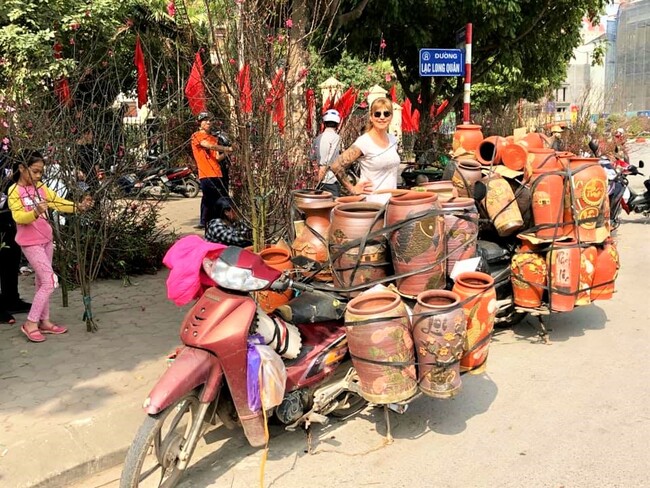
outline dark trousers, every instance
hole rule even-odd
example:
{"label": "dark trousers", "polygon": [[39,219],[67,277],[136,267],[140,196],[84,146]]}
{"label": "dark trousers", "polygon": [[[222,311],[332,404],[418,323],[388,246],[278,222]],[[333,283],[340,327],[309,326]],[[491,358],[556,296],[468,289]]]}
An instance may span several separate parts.
{"label": "dark trousers", "polygon": [[223,183],[222,178],[214,177],[216,178],[204,178],[200,179],[200,185],[202,193],[200,216],[200,225],[206,226],[212,219],[220,217],[216,215],[215,205],[218,199],[223,196],[228,196],[228,193],[225,188]]}
{"label": "dark trousers", "polygon": [[21,250],[19,245],[15,243],[15,232],[0,232],[0,242],[4,244],[0,250],[0,308],[4,305],[10,305],[18,301],[19,297],[18,288],[18,278],[21,255]]}
{"label": "dark trousers", "polygon": [[327,184],[323,183],[319,186],[319,189],[327,191],[332,193],[335,199],[336,198],[340,196],[340,190],[341,188],[340,183],[336,182],[336,183]]}

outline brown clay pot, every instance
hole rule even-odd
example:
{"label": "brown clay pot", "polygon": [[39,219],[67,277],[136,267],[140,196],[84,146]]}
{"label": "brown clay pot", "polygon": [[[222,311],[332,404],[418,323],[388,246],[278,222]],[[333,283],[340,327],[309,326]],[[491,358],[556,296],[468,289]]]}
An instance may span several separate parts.
{"label": "brown clay pot", "polygon": [[594,276],[597,256],[597,250],[595,246],[580,247],[580,268],[579,291],[575,303],[576,306],[588,305],[591,301],[591,288]]}
{"label": "brown clay pot", "polygon": [[[444,223],[442,215],[438,214],[422,216],[403,225],[390,234],[390,246],[394,271],[397,275],[422,269],[434,265],[432,269],[422,271],[413,275],[397,279],[397,287],[401,294],[415,296],[426,289],[443,288],[446,281],[444,253],[445,248],[444,233]],[[439,211],[441,208],[436,194],[427,192],[410,192],[400,196],[392,197],[389,201],[386,212],[386,226],[390,226],[423,213]]]}
{"label": "brown clay pot", "polygon": [[501,159],[503,164],[510,169],[517,171],[521,171],[524,169],[528,159],[528,151],[525,145],[517,143],[508,143],[502,150],[502,155]]}
{"label": "brown clay pot", "polygon": [[416,374],[415,365],[390,364],[394,363],[414,363],[415,358],[408,314],[398,294],[386,291],[384,292],[365,293],[355,298],[348,303],[345,314],[345,320],[348,344],[353,364],[359,377],[362,396],[367,400],[374,403],[392,403],[402,401],[412,397],[417,391]]}
{"label": "brown clay pot", "polygon": [[458,192],[451,180],[440,180],[442,181],[429,182],[418,186],[425,191],[431,192],[437,194],[439,198],[448,198],[459,197]]}
{"label": "brown clay pot", "polygon": [[333,201],[334,199],[332,193],[327,191],[322,190],[308,189],[303,190],[296,190],[292,192],[294,204],[298,207],[303,204],[308,203],[320,202],[327,201]]}
{"label": "brown clay pot", "polygon": [[478,368],[482,371],[488,356],[489,348],[489,337],[492,332],[497,309],[494,281],[490,275],[479,272],[468,272],[457,275],[452,291],[459,295],[461,302],[465,302],[462,306],[467,325],[467,336],[465,352],[461,362],[461,371],[470,371]]}
{"label": "brown clay pot", "polygon": [[487,212],[497,231],[500,236],[508,236],[520,230],[523,226],[523,219],[510,184],[503,178],[496,174],[485,179],[487,190],[486,196],[484,200]]}
{"label": "brown clay pot", "polygon": [[526,251],[527,247],[522,246],[518,252],[513,255],[511,262],[511,279],[513,290],[513,299],[515,304],[527,308],[535,308],[541,305],[547,278],[547,268],[545,259],[539,254]]}
{"label": "brown clay pot", "polygon": [[562,168],[566,170],[568,166],[569,162],[570,159],[577,156],[575,154],[567,151],[557,151],[556,153],[556,157]]}
{"label": "brown clay pot", "polygon": [[365,195],[350,195],[348,196],[344,196],[336,198],[335,201],[337,204],[350,203],[356,203],[360,202],[365,201],[366,198]]}
{"label": "brown clay pot", "polygon": [[[337,204],[332,200],[326,201],[302,202],[297,206],[306,215],[304,227],[291,246],[295,256],[301,255],[307,257],[320,263],[326,263],[329,258],[327,241],[330,222],[330,212]],[[315,277],[322,281],[331,281],[331,275],[329,271],[323,271]]]}
{"label": "brown clay pot", "polygon": [[571,176],[571,185],[567,184],[564,206],[564,212],[565,234],[574,238],[581,242],[602,242],[608,235],[604,217],[601,213],[602,201],[608,198],[608,182],[605,170],[599,163],[597,158],[577,158],[569,158],[568,172]]}
{"label": "brown clay pot", "polygon": [[474,183],[482,178],[481,164],[473,160],[464,159],[455,162],[455,170],[451,181],[457,190],[459,197],[472,197],[473,191]]}
{"label": "brown clay pot", "polygon": [[461,148],[465,150],[465,152],[472,152],[477,150],[479,144],[483,141],[484,137],[481,131],[481,125],[463,124],[465,125],[458,125],[454,134],[452,147],[455,153]]}
{"label": "brown clay pot", "polygon": [[478,146],[476,153],[476,158],[483,166],[487,166],[499,164],[502,162],[503,152],[507,145],[507,141],[506,138],[498,136],[491,136],[484,139]]}
{"label": "brown clay pot", "polygon": [[561,171],[562,167],[556,157],[554,150],[549,148],[530,148],[528,151],[528,157],[527,164],[524,170],[526,180],[530,179],[535,171],[542,171],[546,172],[553,171]]}
{"label": "brown clay pot", "polygon": [[550,269],[551,273],[550,288],[550,304],[551,310],[559,312],[565,312],[573,310],[578,290],[580,274],[580,251],[577,241],[572,239],[568,241],[557,241],[553,243],[551,250],[547,255],[547,265]]}
{"label": "brown clay pot", "polygon": [[[269,266],[280,271],[285,271],[290,270],[293,266],[291,262],[291,253],[285,249],[278,247],[270,247],[263,250],[259,253],[264,262]],[[270,313],[278,307],[287,303],[291,298],[293,293],[291,288],[281,293],[266,290],[258,292],[256,296],[258,304],[265,312]]]}
{"label": "brown clay pot", "polygon": [[446,266],[447,274],[450,274],[454,266],[457,261],[474,257],[476,253],[476,241],[478,234],[478,212],[476,208],[474,200],[469,198],[455,198],[451,200],[441,201],[442,210],[444,211],[444,229],[446,245],[446,255],[447,253]]}
{"label": "brown clay pot", "polygon": [[551,142],[549,138],[545,135],[541,133],[527,133],[521,140],[527,144],[529,150],[536,148],[551,148]]}
{"label": "brown clay pot", "polygon": [[618,271],[620,267],[620,260],[616,245],[612,238],[608,238],[605,242],[603,248],[598,250],[597,254],[596,263],[591,292],[591,300],[606,300],[612,298],[615,287],[615,281],[618,275]]}
{"label": "brown clay pot", "polygon": [[450,398],[459,392],[461,387],[460,364],[466,339],[466,321],[460,302],[460,297],[455,293],[443,290],[427,290],[418,295],[416,304],[413,310],[413,337],[418,363],[418,369],[419,389],[426,395],[437,398]]}
{"label": "brown clay pot", "polygon": [[[389,264],[389,254],[386,237],[381,235],[369,240],[363,250],[358,246],[347,249],[339,257],[334,257],[341,253],[341,247],[352,241],[363,237],[372,231],[378,230],[384,227],[384,206],[377,203],[358,202],[338,205],[332,212],[329,234],[329,248],[332,256],[333,280],[336,287],[346,288],[367,283],[386,277]],[[351,292],[350,296],[355,296],[360,292]]]}
{"label": "brown clay pot", "polygon": [[535,231],[536,236],[541,239],[555,239],[564,235],[563,221],[564,191],[564,179],[562,175],[549,172],[539,169],[533,170],[533,176],[530,183],[532,192],[532,208],[535,226],[542,227]]}

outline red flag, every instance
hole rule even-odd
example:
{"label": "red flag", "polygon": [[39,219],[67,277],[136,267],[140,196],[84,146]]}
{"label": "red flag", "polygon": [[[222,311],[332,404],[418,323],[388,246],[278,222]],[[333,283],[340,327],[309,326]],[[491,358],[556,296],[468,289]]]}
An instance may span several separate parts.
{"label": "red flag", "polygon": [[316,104],[315,93],[313,89],[308,89],[305,94],[306,98],[307,114],[306,128],[307,132],[311,135],[313,130],[313,126],[315,117],[315,110]]}
{"label": "red flag", "polygon": [[252,109],[253,105],[252,101],[250,79],[250,66],[246,63],[239,72],[237,78],[238,86],[240,97],[240,107],[243,113],[252,113]]}
{"label": "red flag", "polygon": [[189,78],[185,87],[185,94],[188,100],[189,106],[191,111],[194,115],[198,115],[201,111],[206,111],[205,100],[206,102],[205,89],[203,79],[204,70],[199,51],[195,56],[195,60],[192,67]]}
{"label": "red flag", "polygon": [[397,102],[396,86],[393,84],[390,89],[389,94],[391,101],[395,103]]}
{"label": "red flag", "polygon": [[285,126],[285,109],[284,100],[285,94],[284,71],[279,68],[272,82],[270,97],[273,109],[273,120],[278,126],[279,132],[283,135]]}
{"label": "red flag", "polygon": [[138,106],[140,107],[144,106],[147,102],[148,79],[144,56],[141,46],[139,35],[136,38],[134,61],[137,71],[137,86]]}
{"label": "red flag", "polygon": [[[64,76],[55,81],[54,90],[61,104],[68,106],[72,105],[72,100],[70,88],[69,83],[67,77]],[[58,42],[56,42],[53,47],[54,54],[53,55],[55,59],[62,59],[62,45]]]}
{"label": "red flag", "polygon": [[334,107],[339,113],[341,118],[341,123],[348,117],[351,112],[357,97],[357,92],[351,86],[338,100]]}

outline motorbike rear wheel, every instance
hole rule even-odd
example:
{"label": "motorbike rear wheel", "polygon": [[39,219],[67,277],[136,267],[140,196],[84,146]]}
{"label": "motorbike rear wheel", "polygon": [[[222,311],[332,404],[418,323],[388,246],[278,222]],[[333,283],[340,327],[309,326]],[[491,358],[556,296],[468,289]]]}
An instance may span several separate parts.
{"label": "motorbike rear wheel", "polygon": [[199,195],[200,187],[199,182],[194,179],[187,179],[184,183],[185,188],[184,195],[187,198],[194,198]]}
{"label": "motorbike rear wheel", "polygon": [[[191,392],[156,415],[150,415],[145,419],[128,451],[120,481],[120,488],[139,488],[152,487],[171,488],[177,485],[185,470],[178,467],[179,455],[197,421],[203,421],[197,417],[200,403],[196,392]],[[189,448],[190,456],[196,446]],[[194,443],[198,443],[199,435]]]}

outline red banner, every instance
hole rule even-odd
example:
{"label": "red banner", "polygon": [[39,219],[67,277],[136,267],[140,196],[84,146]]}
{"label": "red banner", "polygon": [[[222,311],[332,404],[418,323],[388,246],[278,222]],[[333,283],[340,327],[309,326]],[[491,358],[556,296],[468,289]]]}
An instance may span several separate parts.
{"label": "red banner", "polygon": [[203,111],[206,111],[206,102],[205,89],[203,81],[204,72],[200,52],[197,52],[195,56],[195,60],[192,67],[188,81],[185,87],[185,92],[191,112],[196,115]]}
{"label": "red banner", "polygon": [[134,62],[137,69],[137,88],[138,106],[141,107],[147,103],[148,79],[144,56],[141,46],[139,34],[136,39]]}
{"label": "red banner", "polygon": [[252,100],[250,78],[250,66],[246,63],[239,72],[237,80],[240,97],[240,107],[243,113],[252,113],[253,104]]}

